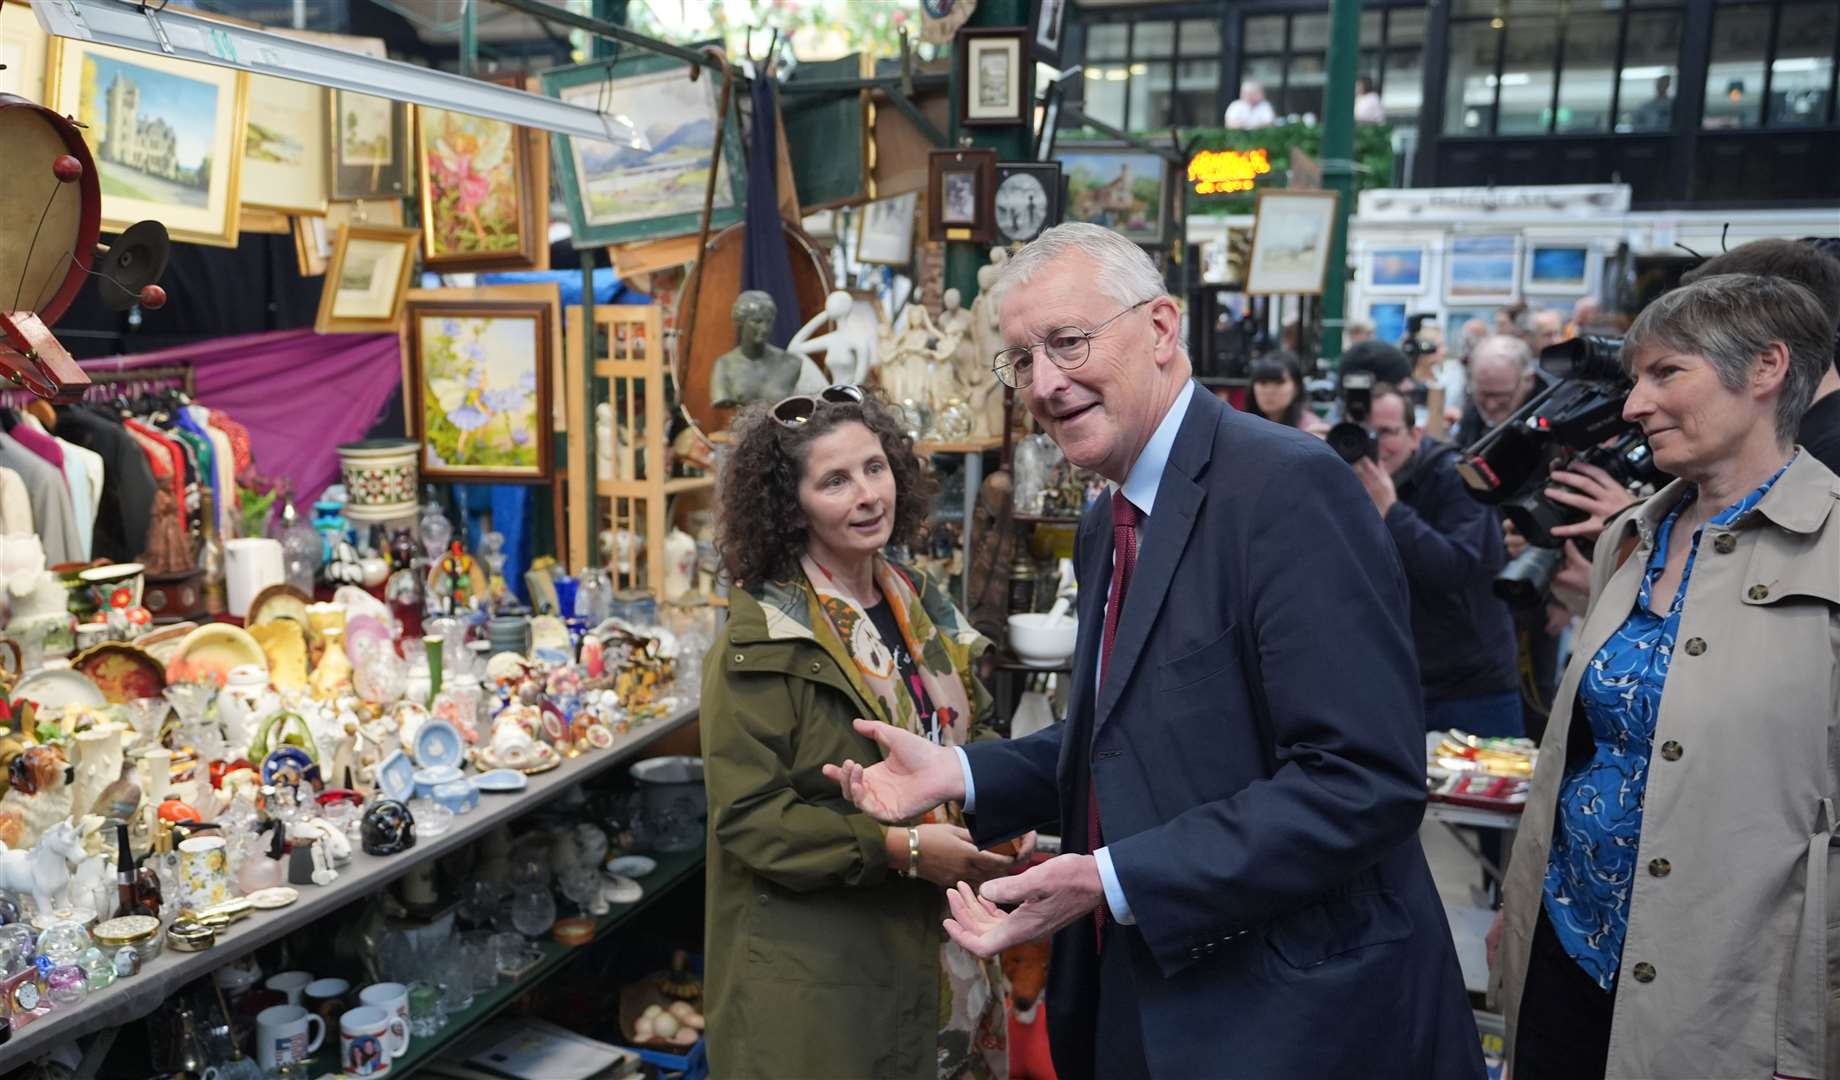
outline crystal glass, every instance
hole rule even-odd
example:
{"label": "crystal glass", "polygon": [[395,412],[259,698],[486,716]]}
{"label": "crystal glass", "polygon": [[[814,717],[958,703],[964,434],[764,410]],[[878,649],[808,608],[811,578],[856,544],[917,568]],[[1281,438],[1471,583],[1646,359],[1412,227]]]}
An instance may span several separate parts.
{"label": "crystal glass", "polygon": [[553,895],[547,886],[528,885],[518,888],[514,893],[511,908],[512,924],[518,932],[530,938],[536,938],[548,932],[557,918],[557,906]]}
{"label": "crystal glass", "polygon": [[167,699],[160,696],[133,699],[126,703],[127,716],[136,737],[129,744],[144,741],[150,744],[157,742],[161,724],[171,706]]}
{"label": "crystal glass", "polygon": [[601,878],[595,869],[585,866],[574,866],[562,871],[558,877],[558,886],[564,897],[576,905],[578,909],[586,911],[589,899],[600,889]]}
{"label": "crystal glass", "polygon": [[490,941],[497,969],[500,974],[510,974],[518,970],[523,964],[527,946],[523,937],[515,932],[502,932],[493,934]]}
{"label": "crystal glass", "polygon": [[217,692],[215,684],[199,682],[168,685],[162,693],[177,713],[180,733],[179,744],[193,747],[203,761],[222,759],[227,751],[220,724],[206,722],[206,713]]}
{"label": "crystal glass", "polygon": [[434,977],[442,991],[442,1004],[449,1015],[471,1007],[474,999],[474,959],[468,955],[468,945],[462,941],[455,941],[439,955],[435,966]]}
{"label": "crystal glass", "polygon": [[13,923],[0,927],[0,976],[10,977],[28,967],[36,950],[36,936],[29,925]]}
{"label": "crystal glass", "polygon": [[98,990],[111,985],[117,977],[112,957],[104,953],[102,949],[93,946],[81,956],[78,966],[83,970],[89,989]]}
{"label": "crystal glass", "polygon": [[37,952],[42,953],[58,966],[73,966],[87,949],[93,944],[87,931],[82,924],[72,921],[54,923],[40,935],[37,942]]}
{"label": "crystal glass", "polygon": [[611,614],[614,589],[611,574],[604,568],[598,567],[583,571],[575,597],[574,614],[585,619],[590,627],[596,626]]}
{"label": "crystal glass", "polygon": [[462,936],[456,951],[464,958],[472,974],[472,984],[475,992],[487,991],[496,987],[499,975],[496,950],[493,940],[494,936],[490,931],[478,930],[469,932]]}
{"label": "crystal glass", "polygon": [[414,820],[417,834],[419,838],[428,838],[440,835],[447,831],[451,826],[454,816],[453,812],[446,807],[427,799],[418,798],[410,801],[409,808]]}
{"label": "crystal glass", "polygon": [[436,1036],[445,1025],[447,1018],[443,993],[440,987],[430,982],[417,982],[410,985],[408,994],[412,1035],[424,1038]]}
{"label": "crystal glass", "polygon": [[424,553],[431,562],[439,558],[446,549],[453,536],[453,528],[438,504],[431,501],[424,506],[418,522],[418,530]]}

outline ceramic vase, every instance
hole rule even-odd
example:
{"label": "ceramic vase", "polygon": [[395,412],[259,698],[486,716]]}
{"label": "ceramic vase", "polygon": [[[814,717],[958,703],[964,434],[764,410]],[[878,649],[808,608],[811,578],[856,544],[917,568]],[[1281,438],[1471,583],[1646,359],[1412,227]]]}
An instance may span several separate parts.
{"label": "ceramic vase", "polygon": [[76,749],[76,777],[71,789],[72,805],[87,811],[107,787],[121,776],[124,757],[121,729],[112,724],[78,732],[74,737]]}
{"label": "ceramic vase", "polygon": [[342,479],[349,495],[343,514],[353,522],[387,521],[412,517],[417,513],[418,476],[417,469],[418,443],[408,440],[386,440],[380,439],[344,444],[338,447]]}

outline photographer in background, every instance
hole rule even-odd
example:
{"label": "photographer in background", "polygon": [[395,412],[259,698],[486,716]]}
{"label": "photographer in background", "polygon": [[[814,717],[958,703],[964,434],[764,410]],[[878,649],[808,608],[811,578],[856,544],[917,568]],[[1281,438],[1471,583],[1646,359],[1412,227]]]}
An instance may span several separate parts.
{"label": "photographer in background", "polygon": [[1352,464],[1397,545],[1410,590],[1412,628],[1419,661],[1428,730],[1459,728],[1479,735],[1510,737],[1523,734],[1521,705],[1517,687],[1515,634],[1507,606],[1492,594],[1492,581],[1505,563],[1502,533],[1495,511],[1472,498],[1454,467],[1460,453],[1454,447],[1422,435],[1412,418],[1411,404],[1397,386],[1374,384],[1366,414],[1372,453]]}
{"label": "photographer in background", "polygon": [[1531,398],[1538,381],[1535,355],[1524,339],[1517,336],[1496,334],[1484,338],[1475,344],[1469,355],[1468,400],[1455,434],[1455,441],[1463,446],[1471,443],[1512,415]]}

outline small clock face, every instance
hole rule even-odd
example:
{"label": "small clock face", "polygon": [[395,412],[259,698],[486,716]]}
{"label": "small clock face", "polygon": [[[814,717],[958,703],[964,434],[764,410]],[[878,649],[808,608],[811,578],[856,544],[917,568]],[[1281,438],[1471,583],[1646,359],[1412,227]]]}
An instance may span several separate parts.
{"label": "small clock face", "polygon": [[996,225],[1005,238],[1015,241],[1032,240],[1045,226],[1049,209],[1049,199],[1040,180],[1034,175],[1027,173],[1013,173],[1000,183],[995,196]]}

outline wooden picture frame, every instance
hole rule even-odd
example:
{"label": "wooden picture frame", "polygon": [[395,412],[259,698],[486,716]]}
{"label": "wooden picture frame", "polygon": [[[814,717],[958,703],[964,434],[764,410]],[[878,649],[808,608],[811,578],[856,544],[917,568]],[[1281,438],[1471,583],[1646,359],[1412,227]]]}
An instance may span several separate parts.
{"label": "wooden picture frame", "polygon": [[961,30],[954,39],[954,68],[958,85],[958,119],[960,126],[1004,126],[1025,124],[1033,117],[1033,59],[1027,27]]}
{"label": "wooden picture frame", "polygon": [[416,250],[421,234],[419,230],[368,225],[340,225],[328,267],[315,329],[320,333],[394,331],[397,327],[403,311],[405,295],[415,272]]}
{"label": "wooden picture frame", "polygon": [[1054,148],[1054,157],[1062,166],[1067,179],[1062,216],[1064,221],[1083,221],[1104,226],[1142,245],[1155,246],[1166,243],[1170,229],[1171,161],[1159,155],[1122,142],[1061,142]]}
{"label": "wooden picture frame", "polygon": [[334,89],[328,95],[330,146],[328,152],[330,198],[337,200],[403,198],[410,192],[410,106],[382,98]]}
{"label": "wooden picture frame", "polygon": [[1254,230],[1245,291],[1249,295],[1321,295],[1326,281],[1339,193],[1332,191],[1261,189],[1256,194]]}
{"label": "wooden picture frame", "polygon": [[297,215],[324,215],[330,200],[327,157],[329,151],[327,93],[326,88],[271,76],[249,76],[249,95],[241,182],[245,206]]}
{"label": "wooden picture frame", "polygon": [[1044,230],[1060,223],[1064,182],[1061,163],[998,162],[993,201],[993,224],[999,239],[1005,243],[1026,243],[1036,238]]}
{"label": "wooden picture frame", "polygon": [[438,299],[418,297],[405,305],[406,414],[420,441],[419,466],[424,480],[548,484],[553,474],[552,445],[554,431],[552,374],[557,305],[552,299]]}
{"label": "wooden picture frame", "polygon": [[855,260],[860,263],[904,267],[912,265],[919,192],[908,192],[864,204],[858,209]]}
{"label": "wooden picture frame", "polygon": [[746,158],[740,142],[738,101],[731,101],[729,123],[719,124],[720,79],[692,79],[684,64],[669,57],[639,52],[618,59],[552,69],[540,74],[544,94],[613,115],[633,117],[650,145],[638,148],[556,135],[550,139],[553,162],[570,216],[574,247],[584,248],[687,235],[698,231],[708,168],[717,163],[714,132],[724,127],[711,228],[714,232],[741,221],[744,215]]}
{"label": "wooden picture frame", "polygon": [[[222,247],[237,247],[240,225],[240,178],[245,134],[248,76],[242,72],[53,36],[46,56],[46,105],[81,122],[96,163],[101,190],[101,229],[116,234],[143,219],[161,220],[173,240]],[[206,147],[199,158],[187,159],[188,149]]]}
{"label": "wooden picture frame", "polygon": [[[536,139],[532,130],[505,122],[421,106],[415,110],[415,144],[425,267],[434,272],[463,272],[534,269],[547,262],[548,192],[537,193]],[[463,154],[454,149],[458,144],[477,148],[473,154]]]}
{"label": "wooden picture frame", "polygon": [[929,178],[927,203],[929,240],[961,239],[990,244],[995,238],[992,205],[996,164],[996,150],[934,150],[929,155]]}

